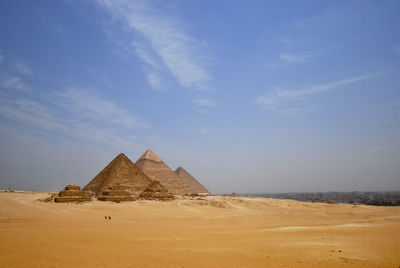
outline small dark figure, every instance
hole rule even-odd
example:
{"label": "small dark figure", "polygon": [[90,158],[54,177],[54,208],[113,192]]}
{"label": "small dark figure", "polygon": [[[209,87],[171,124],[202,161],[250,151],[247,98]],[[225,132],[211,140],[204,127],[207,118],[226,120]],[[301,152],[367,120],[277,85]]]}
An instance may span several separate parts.
{"label": "small dark figure", "polygon": [[108,216],[108,219],[111,220],[111,216]]}
{"label": "small dark figure", "polygon": [[105,219],[107,219],[107,216],[105,216]]}

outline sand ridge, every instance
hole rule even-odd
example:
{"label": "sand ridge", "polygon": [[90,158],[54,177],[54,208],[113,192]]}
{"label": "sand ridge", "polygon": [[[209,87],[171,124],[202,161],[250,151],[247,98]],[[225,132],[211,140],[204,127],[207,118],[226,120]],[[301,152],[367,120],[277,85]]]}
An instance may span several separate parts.
{"label": "sand ridge", "polygon": [[[120,267],[398,267],[400,263],[400,207],[381,207],[299,202],[295,201],[258,198],[212,196],[200,199],[182,198],[170,202],[142,201],[117,203],[96,201],[79,204],[67,204],[43,203],[35,200],[49,196],[45,193],[8,193],[0,192],[0,267],[103,267],[107,266]],[[104,216],[112,216],[112,220],[105,220]]]}

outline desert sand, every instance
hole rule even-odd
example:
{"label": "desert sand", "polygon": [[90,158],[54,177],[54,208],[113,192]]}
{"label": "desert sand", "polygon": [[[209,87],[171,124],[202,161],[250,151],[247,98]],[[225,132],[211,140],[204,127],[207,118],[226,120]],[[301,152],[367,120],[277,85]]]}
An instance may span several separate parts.
{"label": "desert sand", "polygon": [[[0,267],[7,267],[219,267],[400,267],[400,207],[377,207],[371,206],[298,202],[298,201],[255,198],[211,196],[203,200],[178,199],[170,202],[142,201],[119,203],[96,201],[79,204],[65,203],[47,203],[35,201],[50,194],[37,192],[11,193],[0,192]],[[111,220],[106,220],[104,216],[111,216]]]}

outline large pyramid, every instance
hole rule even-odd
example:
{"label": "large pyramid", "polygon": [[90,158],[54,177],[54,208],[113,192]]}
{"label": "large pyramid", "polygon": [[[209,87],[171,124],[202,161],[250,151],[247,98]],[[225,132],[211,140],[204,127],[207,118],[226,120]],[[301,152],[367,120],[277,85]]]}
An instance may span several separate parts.
{"label": "large pyramid", "polygon": [[111,190],[116,189],[120,190],[129,191],[133,198],[137,198],[153,181],[145,174],[127,157],[122,153],[115,158],[93,179],[82,189],[85,191],[89,191],[97,197],[103,195]]}
{"label": "large pyramid", "polygon": [[182,167],[178,167],[175,171],[176,174],[188,185],[198,194],[210,194],[210,192],[201,184],[189,173],[183,168]]}
{"label": "large pyramid", "polygon": [[136,166],[140,168],[144,173],[152,179],[160,182],[170,193],[183,195],[186,194],[193,194],[195,191],[188,185],[172,170],[163,162],[161,158],[150,149],[148,149],[136,162]]}

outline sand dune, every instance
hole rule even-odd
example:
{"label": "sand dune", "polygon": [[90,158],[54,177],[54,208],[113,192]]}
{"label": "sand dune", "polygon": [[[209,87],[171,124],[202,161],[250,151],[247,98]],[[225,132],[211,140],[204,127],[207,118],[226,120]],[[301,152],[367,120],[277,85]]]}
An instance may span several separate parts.
{"label": "sand dune", "polygon": [[[376,267],[400,267],[400,207],[381,207],[326,204],[257,198],[240,198],[213,196],[200,200],[182,199],[169,202],[140,201],[115,204],[117,203],[95,201],[81,204],[67,204],[43,203],[35,200],[49,196],[45,193],[8,193],[0,192],[0,267],[100,267],[104,266],[121,267]],[[105,220],[103,216],[111,216],[112,220]]]}

